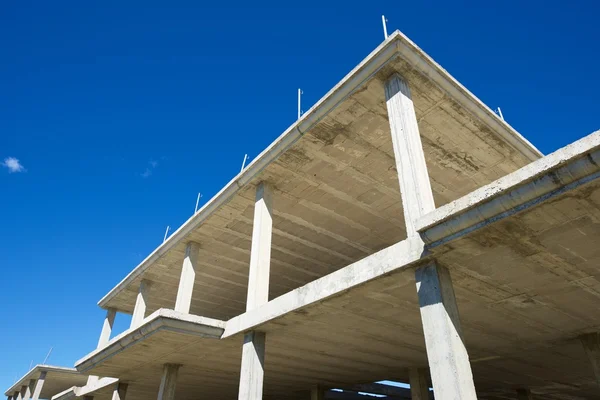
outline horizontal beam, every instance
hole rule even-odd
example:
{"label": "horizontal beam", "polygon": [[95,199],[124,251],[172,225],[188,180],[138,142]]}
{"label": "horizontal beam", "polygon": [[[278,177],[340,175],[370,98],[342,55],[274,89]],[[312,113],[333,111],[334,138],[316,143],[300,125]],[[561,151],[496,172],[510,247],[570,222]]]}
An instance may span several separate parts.
{"label": "horizontal beam", "polygon": [[334,272],[278,297],[255,309],[246,312],[227,321],[223,339],[255,328],[260,325],[290,312],[298,310],[336,295],[393,271],[408,267],[424,258],[423,244],[420,238],[413,237],[404,240]]}
{"label": "horizontal beam", "polygon": [[557,151],[444,206],[443,206],[417,220],[417,230],[429,249],[450,242],[478,229],[537,205],[594,180],[600,178],[600,130]]}

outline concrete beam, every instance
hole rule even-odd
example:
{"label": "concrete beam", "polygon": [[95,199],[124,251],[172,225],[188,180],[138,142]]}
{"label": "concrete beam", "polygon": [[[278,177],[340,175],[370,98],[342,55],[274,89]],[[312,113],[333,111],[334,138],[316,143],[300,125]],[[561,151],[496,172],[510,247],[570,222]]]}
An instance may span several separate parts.
{"label": "concrete beam", "polygon": [[140,283],[137,297],[133,314],[132,316],[130,328],[135,328],[140,326],[145,317],[147,306],[147,299],[149,288],[150,282],[146,280],[142,280]]}
{"label": "concrete beam", "polygon": [[439,208],[421,218],[417,223],[417,229],[429,249],[448,243],[481,228],[550,200],[567,192],[600,178],[600,131],[597,131],[553,153]]}
{"label": "concrete beam", "polygon": [[434,210],[435,206],[429,177],[417,121],[409,86],[405,79],[396,74],[385,83],[385,94],[397,170],[407,233],[409,237],[417,234],[415,223],[420,217]]}
{"label": "concrete beam", "polygon": [[44,384],[46,379],[47,371],[41,371],[40,375],[36,382],[35,388],[33,393],[32,400],[39,400],[40,395]]}
{"label": "concrete beam", "polygon": [[518,389],[516,390],[517,394],[517,399],[520,400],[533,400],[533,398],[530,390],[528,389]]}
{"label": "concrete beam", "polygon": [[427,380],[427,370],[422,368],[409,368],[409,380],[411,396],[412,400],[429,400],[429,388]]}
{"label": "concrete beam", "polygon": [[175,394],[178,371],[179,371],[180,365],[176,364],[164,364],[163,372],[161,380],[157,400],[175,400]]}
{"label": "concrete beam", "polygon": [[436,400],[477,400],[470,363],[461,328],[459,314],[450,274],[446,268],[433,262],[417,269],[415,275],[421,315],[430,371]]}
{"label": "concrete beam", "polygon": [[126,400],[126,395],[128,387],[128,384],[121,382],[119,382],[116,386],[113,392],[112,396],[112,400]]}
{"label": "concrete beam", "polygon": [[377,252],[341,269],[282,295],[255,309],[230,319],[227,323],[223,339],[252,329],[270,320],[291,312],[296,311],[363,284],[382,275],[404,268],[408,268],[415,263],[422,260],[424,256],[424,249],[422,240],[418,237],[412,237]]}
{"label": "concrete beam", "polygon": [[264,362],[265,350],[265,341],[266,337],[265,333],[253,331],[245,334],[242,350],[242,356],[238,400],[262,400],[263,396]]}
{"label": "concrete beam", "polygon": [[175,311],[186,313],[190,312],[192,297],[194,287],[199,254],[200,244],[193,242],[187,244],[180,278],[175,307]]}
{"label": "concrete beam", "polygon": [[251,251],[248,284],[248,288],[246,310],[251,310],[268,302],[270,267],[271,251],[272,229],[272,188],[265,182],[261,182],[257,187],[255,204]]}
{"label": "concrete beam", "polygon": [[591,334],[586,334],[579,337],[581,343],[584,349],[589,360],[598,385],[600,386],[600,333],[589,333]]}

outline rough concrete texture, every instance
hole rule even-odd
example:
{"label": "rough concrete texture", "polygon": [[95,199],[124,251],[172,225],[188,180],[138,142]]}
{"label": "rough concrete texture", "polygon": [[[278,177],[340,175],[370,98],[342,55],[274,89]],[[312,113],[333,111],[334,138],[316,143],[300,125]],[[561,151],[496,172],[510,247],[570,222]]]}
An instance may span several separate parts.
{"label": "rough concrete texture", "polygon": [[54,395],[73,386],[81,386],[85,384],[87,380],[87,375],[79,373],[76,369],[49,365],[36,365],[22,377],[12,386],[6,390],[5,395],[9,396],[18,391],[20,392],[23,387],[25,388],[21,397],[23,398],[32,380],[34,381],[36,386],[32,389],[31,393],[32,399],[49,399]]}
{"label": "rough concrete texture", "polygon": [[202,244],[199,256],[204,278],[196,283],[191,308],[192,313],[219,319],[228,319],[244,312],[246,298],[256,184],[267,180],[274,188],[273,230],[269,300],[403,240],[406,236],[393,147],[387,114],[384,84],[393,73],[400,73],[409,83],[436,204],[442,205],[525,165],[540,156],[539,152],[471,94],[403,35],[396,33],[381,45],[257,158],[102,300],[99,305],[131,313],[134,307],[139,282],[143,277],[156,283],[150,290],[148,312],[164,307],[173,309],[186,245],[191,240]]}
{"label": "rough concrete texture", "polygon": [[[517,388],[531,388],[544,399],[597,399],[599,389],[579,336],[597,331],[600,321],[597,304],[600,299],[600,228],[600,183],[596,169],[597,133],[534,164],[541,154],[400,33],[388,39],[117,286],[99,304],[132,313],[141,279],[152,282],[147,301],[149,317],[76,363],[80,370],[129,382],[128,400],[155,397],[165,364],[181,364],[177,382],[177,398],[183,400],[204,397],[216,400],[238,398],[243,334],[254,329],[267,335],[264,358],[264,399],[308,399],[312,386],[346,387],[387,379],[408,382],[410,369],[429,366],[413,270],[433,261],[450,271],[462,329],[461,342],[469,356],[478,399],[515,399]],[[415,225],[421,235],[407,237],[383,84],[396,73],[409,83],[435,203],[443,207],[423,216]],[[263,180],[273,186],[273,223],[270,266],[269,302],[245,313],[256,185]],[[219,320],[160,310],[174,307],[187,242],[199,242],[198,262],[203,271],[201,279],[196,279],[190,312]],[[506,207],[498,213],[494,201],[504,196]],[[489,184],[490,192],[476,190]],[[466,398],[475,397],[470,388]]]}

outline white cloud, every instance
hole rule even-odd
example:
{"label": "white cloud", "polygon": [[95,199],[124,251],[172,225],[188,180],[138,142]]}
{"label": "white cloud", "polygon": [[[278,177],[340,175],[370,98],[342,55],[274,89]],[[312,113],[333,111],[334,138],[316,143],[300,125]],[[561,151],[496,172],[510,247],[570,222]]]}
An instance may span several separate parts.
{"label": "white cloud", "polygon": [[151,159],[148,163],[149,166],[147,167],[146,168],[144,172],[139,175],[144,178],[149,178],[152,174],[154,169],[156,169],[159,163],[156,161]]}
{"label": "white cloud", "polygon": [[7,157],[1,165],[9,169],[9,173],[14,173],[25,172],[26,170],[17,158],[11,157]]}
{"label": "white cloud", "polygon": [[152,170],[151,172],[150,168],[146,168],[146,170],[140,175],[144,178],[147,178],[151,176],[152,174]]}

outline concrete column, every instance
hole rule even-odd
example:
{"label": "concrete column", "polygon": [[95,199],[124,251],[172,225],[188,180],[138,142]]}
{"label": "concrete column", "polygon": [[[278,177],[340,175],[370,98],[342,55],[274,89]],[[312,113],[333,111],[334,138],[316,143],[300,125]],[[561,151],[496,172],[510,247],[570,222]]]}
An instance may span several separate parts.
{"label": "concrete column", "polygon": [[32,400],[39,400],[42,389],[45,382],[47,371],[41,371],[40,376],[37,381],[35,387],[32,398]]}
{"label": "concrete column", "polygon": [[311,388],[311,399],[309,400],[324,400],[325,398],[325,389],[320,385],[314,386],[316,387]]}
{"label": "concrete column", "polygon": [[120,382],[118,382],[116,387],[113,392],[112,399],[113,400],[126,400],[126,396],[128,385],[128,384]]}
{"label": "concrete column", "polygon": [[414,223],[421,216],[434,210],[435,206],[416,117],[410,90],[407,82],[396,73],[385,83],[385,95],[399,182],[407,233],[409,237],[417,234]]}
{"label": "concrete column", "polygon": [[591,333],[580,336],[580,340],[584,349],[589,360],[598,385],[600,386],[600,333]]}
{"label": "concrete column", "polygon": [[239,389],[238,400],[262,400],[263,390],[264,367],[265,347],[265,342],[266,336],[264,332],[259,332],[253,331],[245,334],[242,352],[242,357]]}
{"label": "concrete column", "polygon": [[22,385],[18,396],[18,400],[25,400],[24,398],[28,387],[26,385]]}
{"label": "concrete column", "polygon": [[533,398],[529,389],[517,389],[517,399],[520,400],[533,400]]}
{"label": "concrete column", "polygon": [[22,400],[22,396],[20,391],[15,392],[15,395],[13,395],[13,398],[16,398],[18,400]]}
{"label": "concrete column", "polygon": [[432,262],[417,269],[415,275],[422,321],[431,377],[436,400],[477,400],[468,353],[463,339],[457,304],[449,271],[444,267]]}
{"label": "concrete column", "polygon": [[30,400],[30,399],[36,383],[35,379],[30,379],[29,383],[23,396],[23,400]]}
{"label": "concrete column", "polygon": [[149,282],[143,279],[140,283],[137,297],[134,310],[132,317],[130,328],[135,328],[141,325],[142,322],[145,317],[147,305],[147,299],[149,287]]}
{"label": "concrete column", "polygon": [[189,242],[186,247],[185,256],[182,267],[175,307],[175,311],[189,314],[194,286],[200,246],[199,243]]}
{"label": "concrete column", "polygon": [[248,311],[268,302],[271,249],[272,229],[272,188],[265,182],[261,182],[258,186],[256,192],[251,250],[247,299],[246,310]]}
{"label": "concrete column", "polygon": [[[116,314],[116,309],[108,308],[104,319],[102,329],[99,338],[97,346],[98,349],[103,348],[109,342]],[[99,377],[94,375],[89,375],[86,385],[90,385],[98,381]]]}
{"label": "concrete column", "polygon": [[164,364],[163,372],[160,384],[158,396],[158,400],[175,400],[175,394],[176,384],[178,372],[180,365],[176,364]]}
{"label": "concrete column", "polygon": [[410,368],[409,373],[409,380],[411,395],[411,400],[429,400],[429,388],[427,380],[427,370],[420,368]]}

